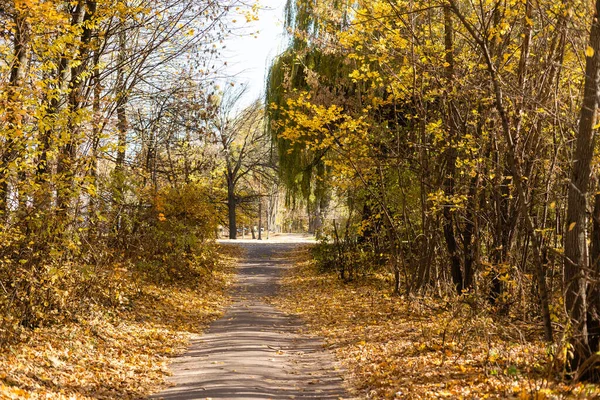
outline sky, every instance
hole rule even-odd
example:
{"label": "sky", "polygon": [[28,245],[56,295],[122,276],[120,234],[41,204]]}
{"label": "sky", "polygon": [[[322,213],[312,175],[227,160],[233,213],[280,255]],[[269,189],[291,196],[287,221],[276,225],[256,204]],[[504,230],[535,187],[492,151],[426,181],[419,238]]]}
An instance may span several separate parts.
{"label": "sky", "polygon": [[[234,17],[237,22],[231,24],[248,34],[242,35],[234,35],[225,41],[226,46],[222,53],[227,64],[225,72],[227,83],[233,81],[237,84],[245,84],[249,86],[239,105],[243,107],[264,95],[265,80],[269,66],[273,58],[284,50],[285,39],[283,25],[285,0],[258,0],[261,8],[258,12],[259,20],[247,24],[244,16]],[[255,36],[250,32],[258,32]]]}

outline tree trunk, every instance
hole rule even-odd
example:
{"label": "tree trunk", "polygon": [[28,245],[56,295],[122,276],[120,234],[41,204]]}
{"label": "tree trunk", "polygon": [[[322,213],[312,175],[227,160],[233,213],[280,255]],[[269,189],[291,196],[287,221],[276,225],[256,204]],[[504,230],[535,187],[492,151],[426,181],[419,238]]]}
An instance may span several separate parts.
{"label": "tree trunk", "polygon": [[27,61],[27,36],[28,28],[26,19],[22,16],[19,10],[15,8],[14,13],[14,37],[13,41],[14,51],[14,58],[10,73],[7,97],[8,132],[2,132],[6,135],[0,159],[0,219],[8,215],[9,181],[11,173],[10,169],[10,165],[15,155],[15,147],[17,143],[21,128],[21,118],[19,115],[21,106],[21,95],[18,89],[21,82]]}
{"label": "tree trunk", "polygon": [[587,200],[590,183],[591,165],[594,149],[595,135],[594,126],[597,120],[597,114],[600,76],[600,24],[598,20],[600,13],[600,0],[596,0],[595,8],[586,60],[584,94],[573,162],[572,174],[568,191],[565,243],[565,259],[564,263],[565,279],[565,303],[572,327],[572,335],[573,357],[571,361],[571,368],[577,378],[598,380],[600,376],[593,368],[597,362],[598,342],[597,336],[594,336],[600,317],[590,314],[597,299],[588,299],[588,294],[597,294],[598,282],[589,276],[588,270],[590,266],[587,241],[588,237]]}
{"label": "tree trunk", "polygon": [[262,196],[261,198],[259,194],[258,214],[258,240],[262,240]]}
{"label": "tree trunk", "polygon": [[464,266],[463,287],[466,289],[471,289],[474,284],[474,280],[476,260],[476,246],[474,243],[473,237],[475,234],[475,221],[477,217],[476,211],[477,199],[477,195],[478,177],[472,177],[469,190],[469,196],[470,200],[467,204],[466,216],[465,219],[463,233],[463,253]]}
{"label": "tree trunk", "polygon": [[[101,127],[101,103],[100,105],[102,91],[99,70],[95,69],[92,77],[93,87],[93,95],[92,106],[93,120],[91,152],[90,170],[89,174],[92,179],[93,186],[97,189],[98,185],[98,162]],[[92,241],[97,232],[98,224],[98,220],[97,216],[99,203],[96,196],[90,194],[88,208],[88,216],[90,227],[88,234],[89,241]],[[94,53],[94,65],[98,65],[100,58],[100,53],[96,50]]]}
{"label": "tree trunk", "polygon": [[[511,177],[504,175],[510,171],[509,166],[503,166],[498,174],[501,177],[498,185],[499,187],[492,190],[492,200],[495,210],[495,219],[493,233],[493,248],[491,253],[493,262],[495,268],[492,272],[492,285],[489,296],[489,300],[492,305],[498,306],[505,289],[501,277],[507,264],[514,231],[517,220],[518,209],[511,207],[511,199],[510,186],[512,181]],[[500,312],[505,312],[509,310],[502,305]]]}
{"label": "tree trunk", "polygon": [[229,239],[237,239],[236,213],[236,200],[235,196],[234,187],[232,183],[228,183],[228,195],[227,202],[228,208],[229,230]]}
{"label": "tree trunk", "polygon": [[114,179],[115,191],[113,200],[117,203],[121,203],[124,189],[124,167],[126,154],[128,121],[127,122],[126,106],[128,99],[126,90],[124,66],[126,58],[126,40],[124,27],[118,35],[118,40],[119,46],[117,76],[115,87],[115,96],[117,100],[116,110],[117,116],[117,151],[114,172]]}
{"label": "tree trunk", "polygon": [[[453,101],[450,97],[447,101],[447,128],[449,137],[446,150],[444,156],[447,170],[444,173],[443,183],[444,193],[447,199],[453,199],[455,192],[454,188],[456,169],[456,147],[455,149],[456,140],[457,124]],[[450,208],[452,200],[444,205],[443,215],[444,219],[444,225],[443,230],[450,261],[451,274],[454,286],[459,294],[465,289],[460,257],[458,253],[458,244],[456,238],[454,218]],[[444,11],[446,75],[448,91],[452,87],[454,76],[453,22],[449,7],[445,6]]]}
{"label": "tree trunk", "polygon": [[91,51],[92,29],[88,25],[96,11],[96,2],[80,0],[71,15],[71,26],[82,25],[83,28],[78,49],[78,55],[83,61],[79,64],[70,68],[70,76],[68,98],[68,104],[69,116],[67,141],[61,146],[57,162],[57,174],[61,180],[57,185],[57,211],[62,220],[66,215],[74,197],[75,164],[78,148],[81,141],[79,136],[80,124],[76,120],[76,116],[81,107],[82,101],[81,88],[85,81],[84,74],[89,64],[87,60]]}
{"label": "tree trunk", "polygon": [[545,271],[541,255],[541,240],[538,236],[535,223],[529,213],[527,200],[526,181],[527,177],[524,176],[521,162],[516,153],[516,144],[508,112],[504,104],[504,96],[500,77],[498,75],[486,38],[481,36],[477,30],[466,18],[461,12],[455,0],[449,0],[449,5],[473,39],[481,48],[490,77],[494,94],[494,101],[501,122],[502,132],[507,144],[506,155],[509,166],[513,175],[514,185],[517,191],[519,209],[524,219],[526,229],[531,238],[535,270],[539,293],[541,310],[543,321],[545,337],[548,342],[553,341],[553,329],[551,323],[549,307],[549,297],[545,275]]}
{"label": "tree trunk", "polygon": [[[494,190],[493,199],[495,204],[496,216],[493,258],[497,271],[493,271],[492,284],[489,300],[492,305],[496,305],[504,290],[504,286],[499,276],[504,273],[503,268],[508,262],[509,249],[516,223],[518,219],[518,208],[512,209],[511,204],[509,187],[512,180],[502,171],[502,177],[500,190]],[[523,40],[519,62],[518,75],[518,85],[519,91],[524,93],[527,80],[532,34],[532,27],[531,23],[533,8],[530,0],[525,0],[525,14],[522,19],[523,25]],[[522,126],[524,95],[517,104],[516,123],[516,142]],[[510,166],[506,165],[503,170],[510,171]],[[501,311],[508,312],[505,304]],[[498,153],[496,157],[499,163],[500,156]],[[496,152],[499,153],[496,145]]]}
{"label": "tree trunk", "polygon": [[[588,333],[588,344],[591,349],[597,353],[600,349],[600,285],[598,284],[600,277],[600,194],[597,189],[594,198],[593,222],[592,227],[590,250],[590,259],[592,264],[590,270],[591,277],[588,289],[587,297],[589,300],[587,313]],[[596,371],[581,371],[584,378],[594,378],[598,380],[598,372],[596,368]],[[590,367],[597,367],[594,363],[590,363]]]}

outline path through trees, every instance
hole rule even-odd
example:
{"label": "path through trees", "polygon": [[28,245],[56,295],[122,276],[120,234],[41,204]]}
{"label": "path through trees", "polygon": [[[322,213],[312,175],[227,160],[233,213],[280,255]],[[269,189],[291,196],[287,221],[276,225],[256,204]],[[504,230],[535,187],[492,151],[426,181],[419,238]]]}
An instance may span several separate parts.
{"label": "path through trees", "polygon": [[300,399],[305,398],[332,399],[349,398],[341,378],[336,370],[332,355],[324,349],[320,339],[299,333],[302,325],[298,319],[288,315],[268,304],[264,296],[273,296],[277,288],[277,279],[288,265],[282,257],[307,241],[301,237],[288,236],[267,242],[236,241],[247,253],[240,265],[239,272],[239,281],[235,288],[234,301],[223,317],[211,325],[205,334],[194,339],[187,353],[175,360],[172,366],[174,374],[171,380],[176,385],[155,396],[167,400],[200,399],[248,399],[253,398]]}

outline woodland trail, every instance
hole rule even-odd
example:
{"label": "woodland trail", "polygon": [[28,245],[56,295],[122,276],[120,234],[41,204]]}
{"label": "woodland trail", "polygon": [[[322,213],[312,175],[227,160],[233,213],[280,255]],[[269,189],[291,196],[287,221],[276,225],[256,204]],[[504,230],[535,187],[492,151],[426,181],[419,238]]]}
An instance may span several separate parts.
{"label": "woodland trail", "polygon": [[227,244],[232,243],[245,248],[246,254],[239,266],[238,279],[233,294],[233,303],[226,311],[222,318],[214,322],[204,334],[193,338],[191,345],[184,355],[175,359],[171,367],[173,375],[169,380],[175,385],[152,397],[156,399],[174,400],[193,399],[346,399],[351,398],[344,388],[342,379],[336,371],[333,356],[324,349],[319,338],[300,334],[301,321],[276,309],[265,301],[265,296],[273,296],[277,290],[277,281],[284,269],[289,267],[283,257],[301,243],[306,243],[308,239],[298,236],[282,236],[268,241],[237,240],[221,242]]}

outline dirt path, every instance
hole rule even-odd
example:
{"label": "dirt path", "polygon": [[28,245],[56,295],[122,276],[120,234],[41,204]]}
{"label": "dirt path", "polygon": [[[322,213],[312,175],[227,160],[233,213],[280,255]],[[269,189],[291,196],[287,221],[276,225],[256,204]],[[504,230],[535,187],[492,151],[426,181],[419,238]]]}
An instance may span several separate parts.
{"label": "dirt path", "polygon": [[264,296],[274,295],[277,289],[277,279],[287,266],[282,257],[300,243],[307,242],[305,238],[289,236],[267,241],[238,241],[234,243],[247,249],[247,254],[239,269],[239,280],[234,291],[234,302],[228,309],[223,317],[213,323],[204,335],[194,338],[188,352],[175,360],[171,367],[173,375],[170,379],[174,386],[151,398],[172,400],[193,399],[331,399],[350,398],[344,389],[342,380],[336,369],[332,355],[323,349],[322,342],[317,338],[299,334],[300,321],[277,310],[263,300]]}

